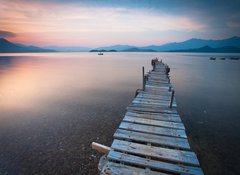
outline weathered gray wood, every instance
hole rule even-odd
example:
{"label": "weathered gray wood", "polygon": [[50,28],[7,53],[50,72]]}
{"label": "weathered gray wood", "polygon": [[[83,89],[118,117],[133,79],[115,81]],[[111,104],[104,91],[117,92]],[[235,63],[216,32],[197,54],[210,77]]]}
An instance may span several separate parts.
{"label": "weathered gray wood", "polygon": [[130,107],[138,107],[150,109],[154,109],[158,111],[161,109],[161,110],[165,110],[176,111],[176,108],[169,108],[169,104],[168,102],[164,102],[157,104],[151,104],[153,105],[149,104],[146,104],[137,102],[137,103],[132,102],[129,106]]}
{"label": "weathered gray wood", "polygon": [[[150,103],[156,104],[167,103],[165,102],[169,103],[170,101],[170,100],[166,98],[167,99],[160,99],[154,98],[156,99],[145,97],[147,98],[137,97],[132,101],[135,102],[139,102],[148,103],[152,104]],[[176,102],[174,98],[173,97],[173,101],[176,105]]]}
{"label": "weathered gray wood", "polygon": [[[132,103],[136,103],[149,105],[154,106],[161,106],[163,105],[168,106],[171,101],[169,100],[164,100],[160,101],[154,100],[156,101],[149,99],[143,99],[135,98],[132,102]],[[173,100],[172,105],[174,107],[176,107],[177,106],[176,101]]]}
{"label": "weathered gray wood", "polygon": [[167,174],[154,171],[151,170],[147,171],[145,169],[133,167],[134,166],[129,166],[117,163],[109,162],[107,162],[103,169],[101,173],[101,175],[167,175]]}
{"label": "weathered gray wood", "polygon": [[161,84],[147,81],[146,84],[146,85],[153,86],[163,87],[167,87],[171,84]]}
{"label": "weathered gray wood", "polygon": [[170,95],[170,94],[166,96],[163,96],[162,94],[162,96],[149,93],[144,93],[140,92],[137,96],[137,98],[141,98],[154,99],[159,100],[157,99],[162,100],[169,100],[171,96]]}
{"label": "weathered gray wood", "polygon": [[183,138],[181,138],[171,137],[158,135],[145,133],[132,131],[120,129],[117,129],[114,135],[115,140],[116,139],[120,139],[131,140],[141,142],[154,144],[167,146],[181,149],[185,149],[189,150],[190,148],[189,144],[187,139]]}
{"label": "weathered gray wood", "polygon": [[108,147],[104,145],[94,142],[92,142],[91,146],[92,144],[92,149],[94,149],[100,152],[105,154],[109,152],[110,151],[110,147]]}
{"label": "weathered gray wood", "polygon": [[146,84],[145,87],[148,88],[162,89],[168,90],[170,85],[164,86],[159,86],[151,84]]}
{"label": "weathered gray wood", "polygon": [[111,147],[112,149],[121,151],[135,154],[143,156],[147,156],[155,158],[160,158],[158,159],[170,161],[178,163],[184,163],[192,165],[199,165],[199,162],[194,152],[180,150],[176,150],[172,149],[158,147],[152,146],[136,143],[120,140],[115,139],[112,144]]}
{"label": "weathered gray wood", "polygon": [[143,94],[155,95],[160,96],[171,96],[171,93],[169,91],[163,92],[165,91],[151,90],[146,91],[148,90],[142,91]]}
{"label": "weathered gray wood", "polygon": [[[111,150],[108,154],[108,160],[105,170],[101,173],[108,174],[147,174],[162,174],[159,172],[179,174],[196,174],[198,175],[203,174],[196,156],[195,153],[191,152],[185,131],[185,128],[176,109],[176,100],[173,95],[171,100],[172,91],[172,87],[168,73],[168,66],[160,62],[156,62],[154,70],[149,73],[146,78],[143,71],[143,90],[139,90],[137,96],[127,108],[127,112],[123,120],[114,135],[115,140],[112,142]],[[114,163],[110,160],[121,162],[119,163]],[[119,153],[120,151],[128,154]]]}
{"label": "weathered gray wood", "polygon": [[145,90],[145,81],[146,83],[145,78],[145,74],[144,67],[142,67],[142,89]]}
{"label": "weathered gray wood", "polygon": [[136,131],[148,133],[160,135],[170,136],[175,137],[183,138],[187,138],[186,135],[185,131],[181,129],[167,128],[164,127],[150,126],[139,124],[137,124],[126,122],[123,121],[119,126],[120,129],[123,129],[131,131]]}
{"label": "weathered gray wood", "polygon": [[179,115],[177,114],[168,114],[152,113],[145,113],[133,112],[129,111],[124,115],[127,116],[138,117],[143,118],[157,120],[163,121],[167,121],[180,122],[181,124],[181,119]]}
{"label": "weathered gray wood", "polygon": [[122,162],[128,164],[138,165],[143,167],[147,167],[162,171],[166,171],[166,172],[179,174],[186,175],[203,175],[201,168],[197,167],[182,165],[175,164],[171,163],[167,163],[162,161],[151,160],[136,156],[127,154],[125,154],[115,151],[111,150],[108,155],[108,159]]}
{"label": "weathered gray wood", "polygon": [[177,112],[175,108],[171,108],[171,110],[167,105],[166,107],[162,106],[161,106],[158,108],[152,108],[147,106],[141,105],[135,105],[133,104],[132,106],[132,104],[128,106],[127,109],[127,110],[140,111],[152,112],[161,113],[174,113],[176,114]]}
{"label": "weathered gray wood", "polygon": [[138,118],[129,116],[125,116],[123,119],[123,121],[134,123],[136,123],[155,126],[165,127],[172,128],[181,129],[185,129],[184,125],[182,123],[178,123],[165,121],[154,120],[150,119]]}
{"label": "weathered gray wood", "polygon": [[163,86],[159,86],[151,84],[146,84],[146,86],[145,84],[146,88],[151,88],[160,89],[164,89],[168,90],[170,85]]}

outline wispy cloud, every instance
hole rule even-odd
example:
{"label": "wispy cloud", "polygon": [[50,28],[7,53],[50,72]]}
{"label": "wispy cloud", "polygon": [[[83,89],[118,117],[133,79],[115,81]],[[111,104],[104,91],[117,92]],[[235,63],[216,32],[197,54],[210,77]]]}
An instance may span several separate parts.
{"label": "wispy cloud", "polygon": [[150,0],[130,1],[126,0],[118,1],[111,1],[107,0],[99,1],[94,0],[84,1],[71,0],[69,1],[55,0],[51,1],[41,0],[32,1],[22,0],[13,0],[11,1],[3,0],[0,4],[0,21],[1,29],[7,31],[13,31],[19,35],[14,40],[21,42],[31,41],[31,43],[48,44],[60,44],[93,45],[100,44],[123,43],[152,44],[148,42],[158,40],[157,44],[166,41],[166,34],[169,41],[178,40],[179,38],[186,39],[192,36],[198,37],[215,36],[220,35],[225,37],[224,33],[227,35],[236,35],[240,34],[237,30],[240,27],[237,25],[239,20],[236,16],[237,12],[236,4],[232,3],[228,3],[230,7],[227,7],[228,10],[232,9],[231,14],[225,12],[223,1],[219,1],[218,4],[206,1],[196,2],[183,0],[181,3],[175,0],[167,1]]}

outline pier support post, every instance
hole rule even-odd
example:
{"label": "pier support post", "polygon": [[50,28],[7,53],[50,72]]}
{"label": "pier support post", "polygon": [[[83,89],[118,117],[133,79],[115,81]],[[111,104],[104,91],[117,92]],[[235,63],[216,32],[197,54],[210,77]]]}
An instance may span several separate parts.
{"label": "pier support post", "polygon": [[142,89],[143,90],[145,90],[145,76],[144,65],[142,68],[142,86],[143,84]]}
{"label": "pier support post", "polygon": [[170,102],[170,106],[168,107],[172,108],[172,106],[174,98],[174,90],[172,90],[171,98]]}

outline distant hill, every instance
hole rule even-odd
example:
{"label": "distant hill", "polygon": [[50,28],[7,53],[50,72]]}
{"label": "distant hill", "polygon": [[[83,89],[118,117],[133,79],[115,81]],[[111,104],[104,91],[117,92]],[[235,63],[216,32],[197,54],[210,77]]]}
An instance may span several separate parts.
{"label": "distant hill", "polygon": [[90,50],[90,52],[118,52],[115,50],[103,50],[105,49],[100,50],[92,49],[94,50]]}
{"label": "distant hill", "polygon": [[175,50],[171,50],[168,52],[200,52],[215,53],[240,53],[240,49],[239,47],[229,46],[221,47],[217,48],[213,48],[208,46],[206,46],[199,48],[195,49]]}
{"label": "distant hill", "polygon": [[131,47],[131,48],[123,50],[120,51],[125,52],[157,52],[155,50],[149,49],[144,49],[135,47]]}
{"label": "distant hill", "polygon": [[200,47],[208,46],[214,48],[218,48],[227,46],[240,47],[240,37],[235,36],[230,38],[221,40],[212,40],[196,39],[192,39],[181,42],[175,42],[161,45],[157,46],[158,45],[154,45],[142,47],[140,48],[144,49],[152,49],[158,51],[165,51],[176,50],[191,49],[202,48]]}
{"label": "distant hill", "polygon": [[92,49],[87,47],[73,46],[46,46],[42,48],[47,49],[49,49],[61,52],[87,52],[91,50]]}
{"label": "distant hill", "polygon": [[[109,50],[113,49],[118,51],[121,52],[152,52],[156,51],[163,52],[170,51],[181,50],[198,49],[202,47],[208,46],[212,48],[234,47],[240,47],[240,37],[235,36],[230,38],[221,40],[214,40],[194,39],[196,38],[191,39],[181,42],[177,42],[169,43],[161,45],[152,45],[141,47],[126,45],[117,45],[102,47],[97,48],[94,50]],[[234,52],[234,49],[230,49],[228,50],[233,50]]]}
{"label": "distant hill", "polygon": [[134,47],[136,46],[126,45],[115,45],[111,46],[108,46],[95,48],[94,50],[118,50],[116,51],[126,50]]}
{"label": "distant hill", "polygon": [[55,52],[55,50],[45,49],[38,47],[32,46],[28,46],[21,44],[17,43],[17,44],[11,42],[3,38],[0,38],[0,53],[16,53],[33,52]]}
{"label": "distant hill", "polygon": [[87,51],[96,52],[133,52],[168,52],[166,51],[173,52],[226,52],[230,52],[239,53],[238,48],[240,48],[240,37],[235,36],[230,38],[221,40],[213,40],[195,39],[195,38],[181,42],[177,42],[169,43],[161,45],[152,45],[141,47],[134,46],[128,45],[116,45],[103,47],[99,47],[91,50],[90,48],[84,47],[66,47],[52,46],[48,46],[43,48],[32,46],[28,46],[18,43],[13,43],[3,38],[0,38],[0,53],[13,52],[52,52],[56,51],[65,52],[83,52]]}

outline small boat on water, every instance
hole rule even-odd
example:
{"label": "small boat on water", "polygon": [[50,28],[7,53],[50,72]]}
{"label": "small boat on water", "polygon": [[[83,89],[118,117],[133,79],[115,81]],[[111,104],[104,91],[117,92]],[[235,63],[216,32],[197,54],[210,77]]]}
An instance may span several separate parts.
{"label": "small boat on water", "polygon": [[101,52],[99,52],[98,55],[103,55],[103,53]]}
{"label": "small boat on water", "polygon": [[216,60],[216,58],[214,57],[210,57],[210,60]]}
{"label": "small boat on water", "polygon": [[240,58],[236,57],[230,57],[229,60],[240,60]]}

